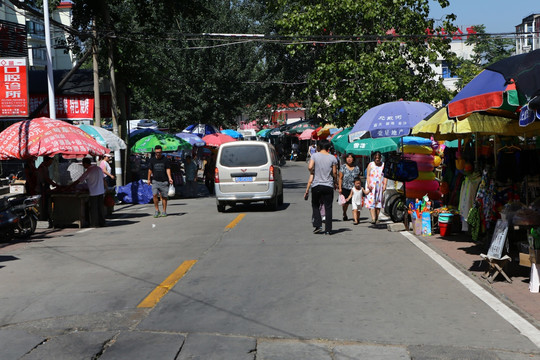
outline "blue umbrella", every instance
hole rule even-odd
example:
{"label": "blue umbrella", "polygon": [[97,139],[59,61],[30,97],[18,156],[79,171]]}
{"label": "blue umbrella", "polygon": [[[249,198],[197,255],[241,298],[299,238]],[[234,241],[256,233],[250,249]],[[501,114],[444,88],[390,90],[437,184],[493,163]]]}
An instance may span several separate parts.
{"label": "blue umbrella", "polygon": [[206,145],[206,142],[203,140],[198,136],[194,134],[181,132],[176,134],[176,136],[188,142],[193,146],[196,146],[201,147]]}
{"label": "blue umbrella", "polygon": [[191,133],[196,135],[202,138],[203,137],[210,134],[217,133],[218,133],[218,129],[215,126],[207,124],[202,124],[198,123],[200,124],[194,124],[190,125],[183,130],[183,132],[187,133]]}
{"label": "blue umbrella", "polygon": [[399,101],[381,104],[370,109],[363,115],[359,119],[349,134],[362,131],[369,131],[372,138],[387,137],[396,137],[409,135],[411,128],[428,115],[437,109],[426,103],[421,102]]}
{"label": "blue umbrella", "polygon": [[236,131],[232,129],[224,129],[226,130],[222,130],[221,133],[228,135],[236,139],[244,138],[243,137],[243,135]]}

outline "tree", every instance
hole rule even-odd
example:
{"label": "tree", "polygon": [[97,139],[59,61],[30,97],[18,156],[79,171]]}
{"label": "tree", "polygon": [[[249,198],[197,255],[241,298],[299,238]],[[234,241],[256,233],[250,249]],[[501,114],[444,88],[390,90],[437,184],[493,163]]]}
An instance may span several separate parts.
{"label": "tree", "polygon": [[[340,125],[352,124],[369,108],[388,101],[404,100],[429,102],[446,101],[450,95],[439,80],[434,80],[434,73],[429,64],[439,57],[450,58],[449,45],[450,39],[435,37],[427,39],[413,35],[425,34],[427,29],[433,29],[433,20],[428,20],[429,6],[427,0],[372,0],[368,1],[342,0],[331,0],[317,3],[307,0],[277,0],[277,4],[282,8],[283,16],[279,23],[284,35],[297,36],[320,35],[322,43],[290,45],[289,49],[292,54],[299,52],[310,52],[314,58],[314,66],[307,76],[307,85],[304,97],[313,99],[313,110],[320,114],[325,121],[331,121]],[[450,30],[454,29],[451,23],[453,15],[447,18],[443,27]],[[448,6],[448,1],[440,0],[441,7]]]}
{"label": "tree", "polygon": [[466,59],[462,58],[458,60],[459,64],[456,70],[456,74],[459,78],[457,85],[458,89],[461,89],[475,77],[485,67],[493,63],[510,56],[515,52],[515,43],[510,39],[494,37],[486,34],[485,25],[476,25],[472,27],[476,33],[467,38],[466,44],[474,46],[473,52],[470,59]]}

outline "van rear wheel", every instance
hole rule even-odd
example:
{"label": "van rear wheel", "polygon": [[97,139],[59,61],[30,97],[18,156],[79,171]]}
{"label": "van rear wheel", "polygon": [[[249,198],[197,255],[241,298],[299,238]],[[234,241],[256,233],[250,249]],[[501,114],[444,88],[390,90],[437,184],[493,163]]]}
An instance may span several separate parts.
{"label": "van rear wheel", "polygon": [[269,208],[270,210],[275,211],[278,209],[279,203],[278,196],[275,196],[269,200],[268,199],[265,203]]}
{"label": "van rear wheel", "polygon": [[217,211],[220,212],[224,212],[225,210],[225,205],[221,203],[218,203],[217,206]]}

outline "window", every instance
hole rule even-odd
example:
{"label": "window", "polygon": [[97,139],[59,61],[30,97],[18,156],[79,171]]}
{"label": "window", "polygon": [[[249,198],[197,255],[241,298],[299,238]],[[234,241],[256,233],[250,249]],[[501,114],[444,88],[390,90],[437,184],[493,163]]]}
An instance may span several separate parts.
{"label": "window", "polygon": [[457,78],[457,76],[452,74],[451,73],[449,67],[449,62],[448,62],[445,60],[444,59],[441,63],[442,71],[442,77],[443,79],[452,78]]}
{"label": "window", "polygon": [[228,167],[257,166],[261,166],[267,163],[267,159],[266,148],[263,146],[255,145],[247,145],[243,146],[231,146],[224,148],[222,152],[220,161],[222,165]]}

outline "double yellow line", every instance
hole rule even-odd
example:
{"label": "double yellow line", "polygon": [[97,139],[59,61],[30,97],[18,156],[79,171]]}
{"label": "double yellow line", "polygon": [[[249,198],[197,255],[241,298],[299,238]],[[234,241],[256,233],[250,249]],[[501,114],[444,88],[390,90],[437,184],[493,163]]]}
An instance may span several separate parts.
{"label": "double yellow line", "polygon": [[[198,260],[186,260],[172,273],[159,285],[136,307],[138,308],[153,308],[175,285],[195,264]],[[229,230],[233,228],[244,218],[246,214],[239,214],[234,220],[225,227],[226,230]]]}

